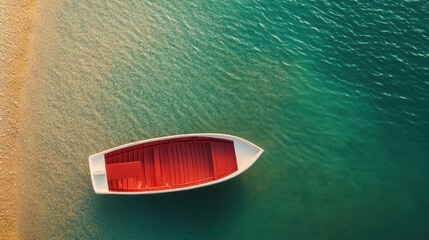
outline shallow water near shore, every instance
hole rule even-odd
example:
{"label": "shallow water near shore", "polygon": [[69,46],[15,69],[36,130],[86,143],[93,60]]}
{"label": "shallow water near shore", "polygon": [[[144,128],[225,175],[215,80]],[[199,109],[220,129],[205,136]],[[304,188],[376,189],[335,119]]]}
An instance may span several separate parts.
{"label": "shallow water near shore", "polygon": [[[32,239],[124,239],[234,239],[427,239],[429,235],[429,163],[428,159],[429,107],[428,26],[429,2],[359,2],[320,1],[309,3],[277,1],[210,1],[202,3],[157,1],[65,1],[52,10],[46,0],[38,5],[39,25],[36,29],[23,101],[18,163],[23,177],[19,180],[20,204],[20,237]],[[89,177],[88,156],[111,147],[147,138],[193,132],[221,132],[243,137],[263,148],[265,152],[254,166],[240,176],[226,183],[207,188],[185,192],[151,196],[103,196],[94,194]]]}

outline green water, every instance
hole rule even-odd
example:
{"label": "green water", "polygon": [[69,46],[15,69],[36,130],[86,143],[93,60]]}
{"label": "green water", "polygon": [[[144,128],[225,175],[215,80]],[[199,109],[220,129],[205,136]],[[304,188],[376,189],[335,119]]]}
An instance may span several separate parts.
{"label": "green water", "polygon": [[[318,1],[312,2],[248,0],[240,1],[71,1],[61,1],[52,10],[48,1],[40,2],[37,9],[43,25],[37,27],[23,104],[19,146],[19,160],[22,176],[20,183],[20,237],[27,239],[429,239],[429,44],[429,5],[427,1]],[[193,132],[218,132],[236,135],[252,141],[266,150],[255,165],[239,177],[220,185],[192,191],[154,196],[102,196],[93,194],[87,160],[89,155],[121,144],[152,137]]]}

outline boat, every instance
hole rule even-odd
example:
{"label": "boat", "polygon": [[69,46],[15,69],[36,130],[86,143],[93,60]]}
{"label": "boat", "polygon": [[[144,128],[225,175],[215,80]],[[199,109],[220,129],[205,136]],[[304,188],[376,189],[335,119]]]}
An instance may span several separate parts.
{"label": "boat", "polygon": [[187,190],[208,186],[226,181],[239,175],[253,165],[263,152],[260,147],[242,138],[230,135],[217,133],[194,133],[161,137],[134,142],[100,152],[89,157],[89,164],[92,183],[95,193],[100,194],[115,194],[130,195],[163,193]]}

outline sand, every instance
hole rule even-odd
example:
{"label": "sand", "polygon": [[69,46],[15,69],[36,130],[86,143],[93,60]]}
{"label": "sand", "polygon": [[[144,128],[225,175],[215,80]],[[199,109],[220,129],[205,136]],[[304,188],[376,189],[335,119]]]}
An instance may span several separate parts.
{"label": "sand", "polygon": [[20,109],[20,95],[22,91],[23,81],[26,69],[28,58],[29,42],[32,26],[32,21],[35,0],[8,0],[0,2],[0,184],[0,239],[17,239],[18,233],[17,228],[18,222],[17,212],[18,202],[16,146],[17,136],[19,127]]}

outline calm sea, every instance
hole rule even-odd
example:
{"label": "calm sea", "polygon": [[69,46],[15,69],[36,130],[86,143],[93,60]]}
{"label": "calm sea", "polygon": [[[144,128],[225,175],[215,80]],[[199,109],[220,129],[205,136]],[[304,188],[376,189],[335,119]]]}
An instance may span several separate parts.
{"label": "calm sea", "polygon": [[[194,1],[84,0],[44,1],[38,2],[34,38],[24,95],[19,145],[20,236],[25,239],[375,239],[429,239],[429,2],[421,0],[344,1],[240,0]],[[124,197],[95,195],[92,189],[87,161],[89,155],[125,143],[158,136],[195,132],[220,132],[240,136],[264,148],[265,152],[255,165],[242,175],[226,183],[203,189],[165,195]]]}

